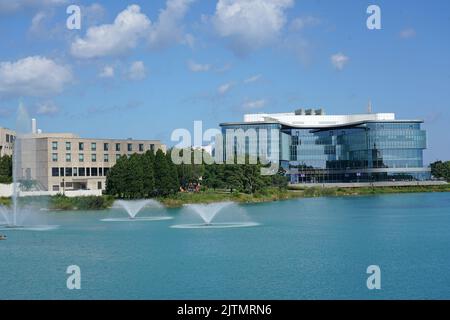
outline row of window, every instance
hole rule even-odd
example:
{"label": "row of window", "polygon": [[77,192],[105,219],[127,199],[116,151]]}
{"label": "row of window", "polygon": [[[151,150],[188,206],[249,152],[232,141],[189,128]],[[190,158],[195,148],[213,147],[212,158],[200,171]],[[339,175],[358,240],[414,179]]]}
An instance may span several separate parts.
{"label": "row of window", "polygon": [[52,170],[52,177],[88,177],[107,176],[108,173],[110,168],[94,167],[53,167]]}
{"label": "row of window", "polygon": [[[52,162],[58,162],[59,160],[58,153],[52,153]],[[71,162],[72,160],[72,155],[71,153],[67,153],[65,156],[65,161],[67,162]],[[85,155],[80,153],[79,155],[78,153],[78,162],[84,162],[85,158]],[[96,162],[97,160],[97,154],[91,154],[91,158],[90,161],[92,162]],[[109,162],[109,154],[104,154],[103,157],[103,162]],[[116,155],[116,161],[123,155],[117,154]]]}
{"label": "row of window", "polygon": [[[72,142],[65,142],[65,150],[67,151],[71,151],[72,149]],[[84,151],[85,149],[85,143],[83,142],[78,142],[78,150],[80,151]],[[97,151],[97,144],[96,142],[92,142],[91,144],[90,142],[90,150],[93,151]],[[53,140],[52,145],[52,150],[54,151],[58,150],[58,142]],[[109,151],[110,149],[110,143],[103,143],[103,151]],[[132,153],[133,149],[133,144],[128,142],[127,147],[127,151]],[[144,144],[138,144],[138,149],[136,149],[140,152],[144,152]],[[119,143],[115,143],[115,151],[121,151],[121,144]],[[151,151],[155,151],[155,145],[150,143],[150,147],[149,145]]]}
{"label": "row of window", "polygon": [[7,143],[11,143],[14,142],[15,138],[15,136],[8,134],[6,134],[6,141]]}

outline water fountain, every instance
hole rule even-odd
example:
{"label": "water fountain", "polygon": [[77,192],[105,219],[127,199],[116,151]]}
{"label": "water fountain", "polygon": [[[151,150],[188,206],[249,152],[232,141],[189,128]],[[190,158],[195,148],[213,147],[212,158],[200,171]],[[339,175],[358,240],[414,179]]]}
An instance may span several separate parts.
{"label": "water fountain", "polygon": [[164,208],[162,204],[155,200],[151,199],[146,200],[118,200],[114,202],[113,208],[120,209],[126,211],[128,215],[128,218],[110,218],[102,219],[101,221],[113,222],[136,221],[151,221],[168,220],[173,218],[169,216],[155,216],[135,217],[145,208],[159,209],[160,210]]}
{"label": "water fountain", "polygon": [[16,230],[43,231],[52,230],[59,226],[43,225],[38,223],[37,209],[30,206],[21,206],[19,203],[20,194],[22,185],[33,185],[37,188],[39,188],[32,176],[36,174],[36,154],[37,150],[36,145],[36,140],[31,133],[31,122],[26,109],[21,102],[18,109],[16,128],[16,136],[14,141],[13,160],[13,168],[12,172],[13,178],[12,208],[0,207],[0,211],[3,221],[1,229]]}
{"label": "water fountain", "polygon": [[[213,222],[218,214],[227,208],[231,207],[236,204],[233,202],[218,202],[220,203],[202,204],[189,204],[184,206],[190,211],[194,213],[202,219],[203,223],[197,224],[181,224],[172,226],[172,228],[185,229],[210,228],[229,228],[248,227],[252,227],[260,225],[254,222]],[[245,216],[245,212],[242,211],[242,209],[234,208],[234,211],[238,211],[243,212],[239,215],[242,217]]]}

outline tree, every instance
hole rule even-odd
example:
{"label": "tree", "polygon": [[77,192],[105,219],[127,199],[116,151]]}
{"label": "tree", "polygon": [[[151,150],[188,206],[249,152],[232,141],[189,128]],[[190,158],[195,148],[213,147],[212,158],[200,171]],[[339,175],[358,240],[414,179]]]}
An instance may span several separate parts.
{"label": "tree", "polygon": [[142,194],[143,192],[144,197],[149,197],[153,196],[155,187],[154,168],[155,154],[151,151],[147,151],[141,158],[141,164],[143,168],[143,177],[142,175],[143,183],[143,189]]}
{"label": "tree", "polygon": [[168,152],[165,156],[166,162],[168,165],[169,172],[167,189],[169,190],[169,194],[173,194],[178,192],[180,187],[177,169],[176,165],[173,162],[171,158],[171,154],[172,153]]}
{"label": "tree", "polygon": [[125,183],[126,187],[124,191],[125,197],[130,198],[143,198],[144,194],[143,168],[141,160],[142,156],[137,154],[132,154],[128,160],[128,166],[126,166],[125,177],[124,185]]}
{"label": "tree", "polygon": [[231,193],[232,192],[236,190],[242,190],[243,186],[242,187],[241,174],[241,165],[233,164],[225,164],[224,166],[224,170],[223,181],[225,185],[225,187],[229,189]]}
{"label": "tree", "polygon": [[431,172],[434,177],[439,178],[445,179],[446,181],[450,181],[450,161],[443,162],[441,161],[437,161],[431,164]]}
{"label": "tree", "polygon": [[126,189],[125,176],[126,178],[126,170],[128,165],[128,161],[127,157],[123,156],[117,160],[115,165],[109,170],[106,181],[106,192],[111,195],[123,197]]}
{"label": "tree", "polygon": [[2,156],[4,157],[0,157],[0,183],[10,183],[12,180],[12,157],[10,156]]}
{"label": "tree", "polygon": [[285,170],[281,167],[280,167],[276,175],[270,176],[270,183],[271,185],[280,189],[286,189],[288,185],[288,179],[286,176],[286,170]]}
{"label": "tree", "polygon": [[218,188],[224,188],[225,186],[223,165],[213,164],[209,164],[211,165],[206,165],[204,168],[203,183],[206,187],[211,188],[215,190]]}
{"label": "tree", "polygon": [[160,150],[158,150],[155,156],[154,168],[155,182],[155,192],[157,195],[166,196],[173,192],[173,175],[169,166],[166,155]]}

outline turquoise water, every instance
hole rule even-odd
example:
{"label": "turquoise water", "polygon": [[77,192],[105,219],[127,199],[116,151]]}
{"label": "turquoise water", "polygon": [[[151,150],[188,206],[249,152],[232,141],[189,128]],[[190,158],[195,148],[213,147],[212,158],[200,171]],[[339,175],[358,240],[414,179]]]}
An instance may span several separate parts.
{"label": "turquoise water", "polygon": [[[219,221],[251,221],[261,223],[258,227],[218,229],[174,229],[169,226],[182,223],[198,223],[199,219],[188,214],[186,209],[165,210],[174,220],[147,222],[104,222],[100,219],[124,215],[119,211],[46,213],[47,219],[61,228],[46,232],[19,231],[2,232],[8,235],[8,241],[0,241],[0,299],[80,299],[84,298],[115,299],[388,299],[450,299],[450,193],[431,194],[388,195],[361,197],[301,199],[275,203],[229,207],[217,216]],[[381,291],[371,291],[366,288],[367,267],[374,264],[381,266]],[[66,286],[66,267],[77,264],[81,269],[81,290],[68,290]],[[145,211],[142,216],[156,214]]]}

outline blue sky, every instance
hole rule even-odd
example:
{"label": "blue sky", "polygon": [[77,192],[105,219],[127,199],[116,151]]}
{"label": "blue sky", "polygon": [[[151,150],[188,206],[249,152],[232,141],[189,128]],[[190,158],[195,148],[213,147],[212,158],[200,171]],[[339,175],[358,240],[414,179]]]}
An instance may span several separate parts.
{"label": "blue sky", "polygon": [[[157,138],[170,145],[170,133],[177,128],[192,129],[194,120],[202,120],[205,128],[217,127],[220,122],[241,120],[243,113],[268,112],[287,112],[299,107],[323,107],[328,114],[363,113],[370,98],[375,112],[394,112],[402,119],[420,118],[426,120],[429,148],[425,154],[425,160],[450,159],[448,132],[450,91],[450,2],[446,0],[422,1],[398,1],[226,0],[180,0],[132,1],[0,0],[0,126],[14,127],[16,109],[21,99],[32,115],[38,118],[39,127],[48,132],[73,132],[86,137]],[[66,7],[75,3],[81,7],[81,30],[66,29]],[[371,3],[381,7],[382,30],[370,30],[366,28],[367,8]]]}

